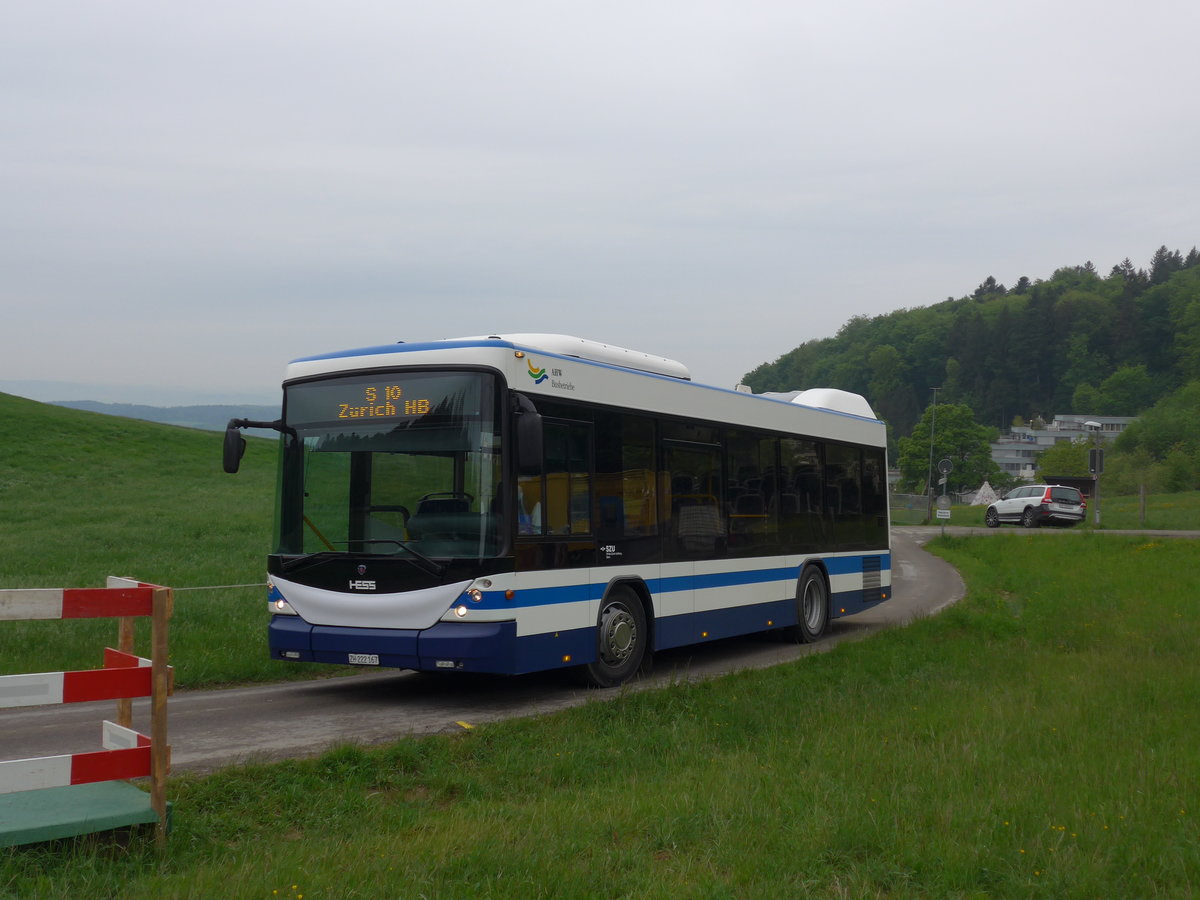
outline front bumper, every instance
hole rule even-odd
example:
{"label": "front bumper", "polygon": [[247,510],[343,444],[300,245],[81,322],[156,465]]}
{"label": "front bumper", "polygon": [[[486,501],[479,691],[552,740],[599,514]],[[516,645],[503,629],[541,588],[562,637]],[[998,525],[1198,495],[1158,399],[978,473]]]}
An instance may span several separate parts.
{"label": "front bumper", "polygon": [[516,623],[511,621],[479,623],[440,622],[425,630],[314,626],[297,616],[273,616],[268,627],[268,641],[272,658],[285,660],[342,664],[361,663],[364,658],[372,661],[368,664],[401,669],[488,672],[512,672],[515,667]]}

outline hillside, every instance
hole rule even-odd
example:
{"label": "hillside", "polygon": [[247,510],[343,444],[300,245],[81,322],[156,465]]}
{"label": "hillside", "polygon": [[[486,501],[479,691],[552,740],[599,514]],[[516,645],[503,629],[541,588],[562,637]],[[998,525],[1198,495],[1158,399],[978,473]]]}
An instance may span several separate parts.
{"label": "hillside", "polygon": [[864,394],[897,437],[908,434],[938,387],[938,402],[967,403],[980,423],[1006,430],[1017,415],[1027,419],[1064,413],[1135,415],[1187,382],[1200,377],[1200,253],[1194,248],[1186,255],[1160,247],[1147,270],[1137,269],[1128,259],[1102,277],[1091,263],[1058,269],[1048,280],[1022,278],[1011,290],[989,277],[970,294],[926,307],[900,310],[872,318],[854,317],[832,338],[808,342],[747,374],[745,380],[756,392],[792,390],[813,385],[829,386]]}
{"label": "hillside", "polygon": [[229,420],[236,417],[264,421],[271,421],[279,417],[279,406],[255,405],[196,405],[164,407],[138,404],[112,403],[93,401],[55,401],[52,405],[68,408],[204,430],[224,430]]}
{"label": "hillside", "polygon": [[[0,588],[100,587],[110,573],[180,588],[172,631],[172,656],[181,661],[181,685],[212,679],[213,660],[202,639],[212,627],[230,628],[231,644],[223,652],[238,661],[236,678],[264,678],[266,655],[262,587],[227,589],[220,586],[263,583],[266,553],[270,550],[275,469],[273,441],[250,438],[242,471],[234,477],[221,472],[221,435],[58,407],[0,393],[0,543]],[[34,653],[42,671],[96,666],[100,649],[115,638],[115,624],[101,621],[76,623],[4,622],[4,644]],[[0,654],[0,669],[8,665],[16,653]],[[221,661],[222,672],[229,672],[228,660]]]}

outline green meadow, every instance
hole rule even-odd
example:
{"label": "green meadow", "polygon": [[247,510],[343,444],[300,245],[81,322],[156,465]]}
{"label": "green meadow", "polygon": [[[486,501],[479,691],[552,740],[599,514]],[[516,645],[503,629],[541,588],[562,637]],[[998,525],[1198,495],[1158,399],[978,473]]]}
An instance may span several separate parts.
{"label": "green meadow", "polygon": [[[367,749],[345,746],[314,759],[172,778],[174,829],[161,855],[148,835],[92,838],[0,851],[0,897],[355,897],[672,898],[847,897],[1191,897],[1200,895],[1200,668],[1199,551],[1195,541],[1072,531],[1050,539],[1014,528],[981,538],[938,538],[928,546],[960,569],[969,588],[963,601],[939,616],[783,665],[699,683],[611,692],[564,712]],[[73,419],[48,436],[60,412],[21,402],[13,407],[28,419],[14,427],[10,408],[0,408],[8,446],[20,432],[29,455],[0,475],[4,549],[0,588],[96,583],[115,556],[124,573],[179,586],[259,580],[270,526],[271,447],[253,446],[241,476],[219,473],[219,436],[95,419]],[[220,667],[218,658],[255,652],[233,641],[232,628],[262,629],[261,590],[200,625],[201,601],[179,600],[173,662],[183,673],[193,646],[213,660],[192,670],[196,683],[271,676]],[[54,482],[74,477],[65,459],[45,475],[47,443],[64,452],[90,443],[102,476],[59,490]],[[71,508],[53,527],[34,509],[38,488]],[[92,523],[113,500],[132,494],[126,513]],[[18,564],[8,550],[25,530],[42,535],[22,540]],[[14,496],[26,527],[13,526],[8,510]],[[87,546],[75,555],[61,551],[85,534]],[[4,657],[16,650],[2,622]],[[220,545],[229,558],[204,562]]]}
{"label": "green meadow", "polygon": [[[275,468],[275,442],[251,437],[241,473],[227,476],[221,469],[221,434],[64,409],[0,393],[0,589],[101,587],[108,575],[126,576],[175,588],[175,613],[171,625],[171,655],[179,687],[311,676],[313,672],[279,665],[266,658],[265,558],[271,545]],[[0,674],[90,668],[100,665],[103,647],[116,641],[116,624],[110,620],[0,623]],[[148,653],[149,626],[140,627],[139,650]]]}

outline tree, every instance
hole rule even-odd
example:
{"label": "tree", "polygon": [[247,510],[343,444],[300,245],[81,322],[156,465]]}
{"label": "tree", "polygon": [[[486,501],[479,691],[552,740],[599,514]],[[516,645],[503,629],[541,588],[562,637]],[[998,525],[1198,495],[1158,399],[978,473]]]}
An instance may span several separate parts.
{"label": "tree", "polygon": [[1102,381],[1098,388],[1087,382],[1081,382],[1075,389],[1072,400],[1072,408],[1075,413],[1084,415],[1119,416],[1134,416],[1152,404],[1158,392],[1158,385],[1147,371],[1145,365],[1123,366]]}
{"label": "tree", "polygon": [[1152,284],[1162,284],[1175,272],[1184,268],[1184,261],[1180,251],[1169,251],[1164,244],[1155,253],[1151,261],[1150,280]]}
{"label": "tree", "polygon": [[1071,441],[1060,441],[1038,453],[1035,464],[1039,478],[1046,479],[1059,476],[1069,476],[1084,477],[1088,475],[1088,451],[1091,443],[1086,435]]}
{"label": "tree", "polygon": [[900,440],[898,463],[901,473],[901,482],[908,490],[917,490],[926,483],[929,469],[932,431],[932,458],[934,465],[943,458],[950,459],[953,467],[946,486],[951,490],[971,490],[977,488],[986,480],[996,481],[1001,471],[991,457],[990,443],[995,431],[977,423],[970,407],[963,404],[930,404],[915,427],[911,436]]}
{"label": "tree", "polygon": [[1102,406],[1102,395],[1100,391],[1090,384],[1083,382],[1076,386],[1072,396],[1071,410],[1078,414],[1107,415]]}
{"label": "tree", "polygon": [[1121,453],[1132,453],[1143,449],[1154,462],[1162,462],[1176,447],[1182,447],[1190,453],[1200,452],[1200,381],[1193,381],[1179,390],[1161,399],[1150,409],[1146,410],[1119,435],[1114,448]]}
{"label": "tree", "polygon": [[899,351],[888,343],[874,348],[868,356],[867,367],[870,377],[867,394],[878,416],[889,423],[906,426],[915,419],[918,407],[913,392],[906,365]]}
{"label": "tree", "polygon": [[[1102,382],[1099,389],[1103,408],[1097,412],[1102,415],[1123,416],[1135,416],[1153,403],[1158,389],[1155,381],[1149,374],[1145,366],[1140,364],[1133,366],[1122,366]],[[1076,410],[1086,414],[1089,410]]]}
{"label": "tree", "polygon": [[998,295],[1002,295],[1006,293],[1006,289],[1004,285],[997,282],[994,276],[989,275],[976,289],[973,294],[974,300],[982,300],[988,297]]}

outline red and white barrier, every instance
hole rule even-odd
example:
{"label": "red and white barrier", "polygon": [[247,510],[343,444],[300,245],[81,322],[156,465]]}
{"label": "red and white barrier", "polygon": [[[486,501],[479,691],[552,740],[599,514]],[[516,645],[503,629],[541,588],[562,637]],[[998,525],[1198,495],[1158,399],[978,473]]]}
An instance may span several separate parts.
{"label": "red and white barrier", "polygon": [[78,671],[0,676],[0,708],[32,706],[151,696],[152,689],[151,661],[106,647],[104,669]]}
{"label": "red and white barrier", "polygon": [[6,761],[0,761],[0,794],[105,781],[151,776],[151,738],[106,720],[103,724],[102,745],[107,749],[94,752]]}
{"label": "red and white barrier", "polygon": [[67,619],[150,615],[154,586],[132,582],[129,587],[93,589],[38,589],[0,590],[0,620]]}
{"label": "red and white barrier", "polygon": [[[0,590],[0,620],[37,619],[120,618],[120,649],[105,648],[104,668],[93,670],[0,676],[0,708],[111,700],[118,700],[117,723],[103,722],[101,751],[0,762],[0,794],[151,776],[152,805],[160,816],[159,841],[165,840],[166,805],[165,780],[169,765],[166,738],[166,697],[171,691],[171,673],[167,663],[167,622],[171,613],[172,595],[170,589],[110,576],[107,588]],[[152,619],[153,660],[133,655],[133,617],[148,616]],[[133,730],[130,698],[151,697],[152,739]]]}

